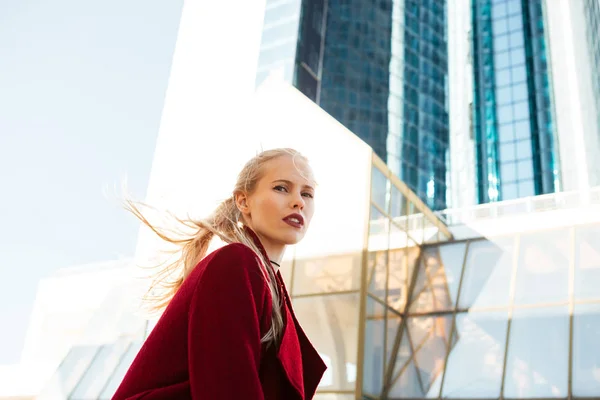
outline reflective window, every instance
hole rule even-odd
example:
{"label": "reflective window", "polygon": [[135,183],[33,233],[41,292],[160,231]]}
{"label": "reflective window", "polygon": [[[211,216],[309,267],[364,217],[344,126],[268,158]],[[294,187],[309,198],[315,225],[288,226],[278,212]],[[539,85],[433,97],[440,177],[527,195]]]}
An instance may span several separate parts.
{"label": "reflective window", "polygon": [[502,184],[502,200],[512,200],[518,198],[518,187],[517,183],[512,182],[514,183]]}
{"label": "reflective window", "polygon": [[528,159],[528,160],[519,161],[517,164],[517,172],[520,180],[521,179],[532,179],[534,174],[533,173],[533,169],[532,160]]}
{"label": "reflective window", "polygon": [[499,53],[495,55],[495,60],[494,58],[495,64],[495,68],[498,70],[504,69],[510,66],[510,53],[508,52],[502,52],[504,53]]}
{"label": "reflective window", "polygon": [[358,326],[359,294],[336,294],[330,295],[294,298],[294,308],[299,321],[301,321],[303,329],[315,347],[330,360],[329,369],[331,379],[322,381],[319,387],[323,390],[354,390],[356,378],[355,373],[356,369],[356,350],[358,346],[357,336]]}
{"label": "reflective window", "polygon": [[395,379],[390,392],[390,398],[435,398],[439,396],[440,389],[439,384],[448,348],[449,335],[452,322],[452,316],[441,316],[439,317],[414,317],[407,320],[408,331],[405,330],[397,358],[394,373]]}
{"label": "reflective window", "polygon": [[404,308],[406,304],[408,296],[408,287],[411,281],[412,275],[415,269],[415,265],[419,252],[418,248],[413,247],[408,249],[392,250],[389,253],[389,266],[388,289],[388,294],[387,303],[393,308],[400,312],[405,312]]}
{"label": "reflective window", "polygon": [[519,14],[521,13],[521,0],[507,0],[508,11],[508,15]]}
{"label": "reflective window", "polygon": [[435,390],[434,382],[440,377],[443,370],[447,352],[449,349],[449,339],[452,322],[452,316],[440,316],[436,317],[413,317],[408,320],[408,331],[411,340],[413,357],[417,367],[417,372],[420,378],[421,387],[420,388],[425,397],[438,397],[439,393],[439,387]]}
{"label": "reflective window", "polygon": [[519,197],[534,196],[535,194],[534,180],[526,180],[525,181],[521,181],[518,183],[519,189]]}
{"label": "reflective window", "polygon": [[382,210],[387,212],[387,196],[389,184],[388,180],[382,172],[378,168],[374,167],[372,169],[371,196],[371,201],[379,206]]}
{"label": "reflective window", "polygon": [[456,316],[456,333],[457,341],[451,349],[446,370],[443,391],[443,398],[499,398],[501,386],[503,369],[507,327],[507,311],[487,313],[461,313]]}
{"label": "reflective window", "polygon": [[109,381],[106,386],[103,390],[100,396],[101,399],[111,399],[114,394],[121,383],[125,375],[134,359],[141,348],[142,344],[141,342],[134,342],[129,348],[123,357],[113,373]]}
{"label": "reflective window", "polygon": [[385,316],[386,314],[385,307],[378,302],[370,298],[367,298],[367,316],[365,328],[365,335],[363,381],[363,392],[377,396],[383,386],[384,362],[385,346],[384,342],[385,332]]}
{"label": "reflective window", "polygon": [[93,398],[97,398],[118,365],[131,343],[127,340],[121,340],[114,343],[103,346],[96,356],[83,377],[69,398],[75,400]]}
{"label": "reflective window", "polygon": [[514,123],[515,129],[515,137],[517,140],[528,139],[530,138],[530,122],[528,121],[522,121]]}
{"label": "reflective window", "polygon": [[508,347],[504,396],[508,398],[548,398],[567,397],[569,337],[569,319],[567,306],[557,308],[540,308],[515,310],[513,316]]}
{"label": "reflective window", "polygon": [[569,230],[563,230],[545,231],[521,235],[515,298],[515,304],[547,303],[564,301],[568,301],[568,282],[569,252]]}
{"label": "reflective window", "polygon": [[529,140],[524,140],[516,143],[517,159],[528,159],[532,157],[531,145],[531,141]]}
{"label": "reflective window", "polygon": [[526,79],[526,71],[525,66],[516,66],[518,67],[514,67],[511,69],[511,73],[512,81],[516,83],[520,82],[524,82]]}
{"label": "reflective window", "polygon": [[491,307],[508,305],[508,298],[513,262],[514,237],[495,238],[471,242],[469,245],[459,302],[459,308],[466,309],[472,307]]}
{"label": "reflective window", "polygon": [[358,290],[360,286],[360,268],[362,260],[362,254],[345,254],[347,255],[331,256],[326,258],[310,259],[305,260],[297,259],[294,266],[293,285],[287,286],[293,290],[293,296],[297,295],[354,290]]}
{"label": "reflective window", "polygon": [[600,348],[598,345],[598,339],[600,336],[600,304],[587,304],[585,305],[576,305],[574,311],[573,334],[573,395],[579,397],[596,397],[600,391]]}
{"label": "reflective window", "polygon": [[447,245],[437,246],[424,250],[421,260],[421,266],[418,271],[418,276],[412,296],[410,312],[421,312],[453,309],[456,301],[465,251],[466,243],[456,243]]}
{"label": "reflective window", "polygon": [[55,374],[56,379],[59,381],[64,393],[71,393],[87,369],[99,350],[99,346],[74,346],[69,352],[58,368]]}
{"label": "reflective window", "polygon": [[574,289],[575,299],[600,299],[600,226],[594,226],[576,227],[576,234],[575,275],[575,282]]}
{"label": "reflective window", "polygon": [[370,271],[368,277],[368,292],[383,301],[385,301],[385,294],[387,281],[388,259],[388,252],[386,249],[385,251],[369,252],[369,258],[368,270]]}
{"label": "reflective window", "polygon": [[505,143],[500,146],[500,158],[504,164],[504,162],[514,162],[516,159],[515,148],[513,143]]}

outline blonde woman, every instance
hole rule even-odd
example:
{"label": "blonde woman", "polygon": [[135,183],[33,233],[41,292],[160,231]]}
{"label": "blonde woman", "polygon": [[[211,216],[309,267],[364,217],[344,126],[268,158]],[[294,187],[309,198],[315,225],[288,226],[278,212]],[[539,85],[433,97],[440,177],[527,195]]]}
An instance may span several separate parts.
{"label": "blonde woman", "polygon": [[[114,396],[114,400],[202,399],[210,400],[311,399],[326,368],[322,360],[302,330],[294,314],[279,268],[286,246],[298,243],[305,235],[314,212],[315,186],[311,169],[305,157],[291,149],[276,149],[262,152],[247,163],[240,173],[231,197],[226,200],[205,220],[184,222],[196,232],[191,237],[174,239],[150,224],[134,204],[129,203],[129,209],[163,239],[182,246],[182,259],[164,271],[163,277],[176,272],[178,279],[170,283],[169,291],[157,305],[167,307],[138,354]],[[206,256],[209,243],[215,235],[228,244]]]}

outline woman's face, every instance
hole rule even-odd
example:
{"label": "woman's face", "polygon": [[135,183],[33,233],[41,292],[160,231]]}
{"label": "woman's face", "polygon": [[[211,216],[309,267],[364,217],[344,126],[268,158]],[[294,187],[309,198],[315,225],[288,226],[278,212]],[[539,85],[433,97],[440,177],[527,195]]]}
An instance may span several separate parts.
{"label": "woman's face", "polygon": [[266,162],[262,167],[262,176],[253,192],[248,195],[242,195],[238,197],[238,204],[247,224],[258,236],[271,258],[280,258],[286,245],[298,243],[304,236],[310,224],[314,211],[314,202],[315,184],[313,180],[312,170],[302,158],[284,155]]}

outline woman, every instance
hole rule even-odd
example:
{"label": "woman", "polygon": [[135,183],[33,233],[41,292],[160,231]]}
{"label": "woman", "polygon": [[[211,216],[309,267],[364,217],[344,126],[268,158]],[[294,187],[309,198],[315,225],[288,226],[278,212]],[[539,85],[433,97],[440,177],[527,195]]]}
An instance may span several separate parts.
{"label": "woman", "polygon": [[[126,374],[113,399],[142,399],[146,400],[165,399],[258,399],[311,399],[326,368],[322,360],[301,329],[291,307],[291,303],[278,268],[287,245],[295,244],[304,237],[314,212],[314,183],[311,170],[305,158],[293,149],[276,149],[263,152],[248,162],[241,171],[231,197],[224,201],[207,220],[185,222],[197,232],[191,238],[173,239],[150,224],[133,204],[129,202],[129,209],[163,239],[182,246],[182,258],[175,266],[164,271],[163,277],[176,271],[177,279],[169,286],[170,290],[160,302],[166,309]],[[228,244],[205,257],[209,244],[215,234]]]}

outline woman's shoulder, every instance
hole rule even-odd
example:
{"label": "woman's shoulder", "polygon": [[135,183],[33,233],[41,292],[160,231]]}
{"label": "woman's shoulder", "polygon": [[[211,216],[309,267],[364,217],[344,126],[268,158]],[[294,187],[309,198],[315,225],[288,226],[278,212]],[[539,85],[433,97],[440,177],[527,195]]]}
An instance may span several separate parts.
{"label": "woman's shoulder", "polygon": [[213,279],[222,277],[229,280],[243,277],[251,281],[255,285],[263,286],[267,283],[261,270],[261,263],[257,254],[249,247],[241,243],[231,243],[215,250],[204,258],[197,266],[192,273],[199,279],[204,276],[209,279]]}

